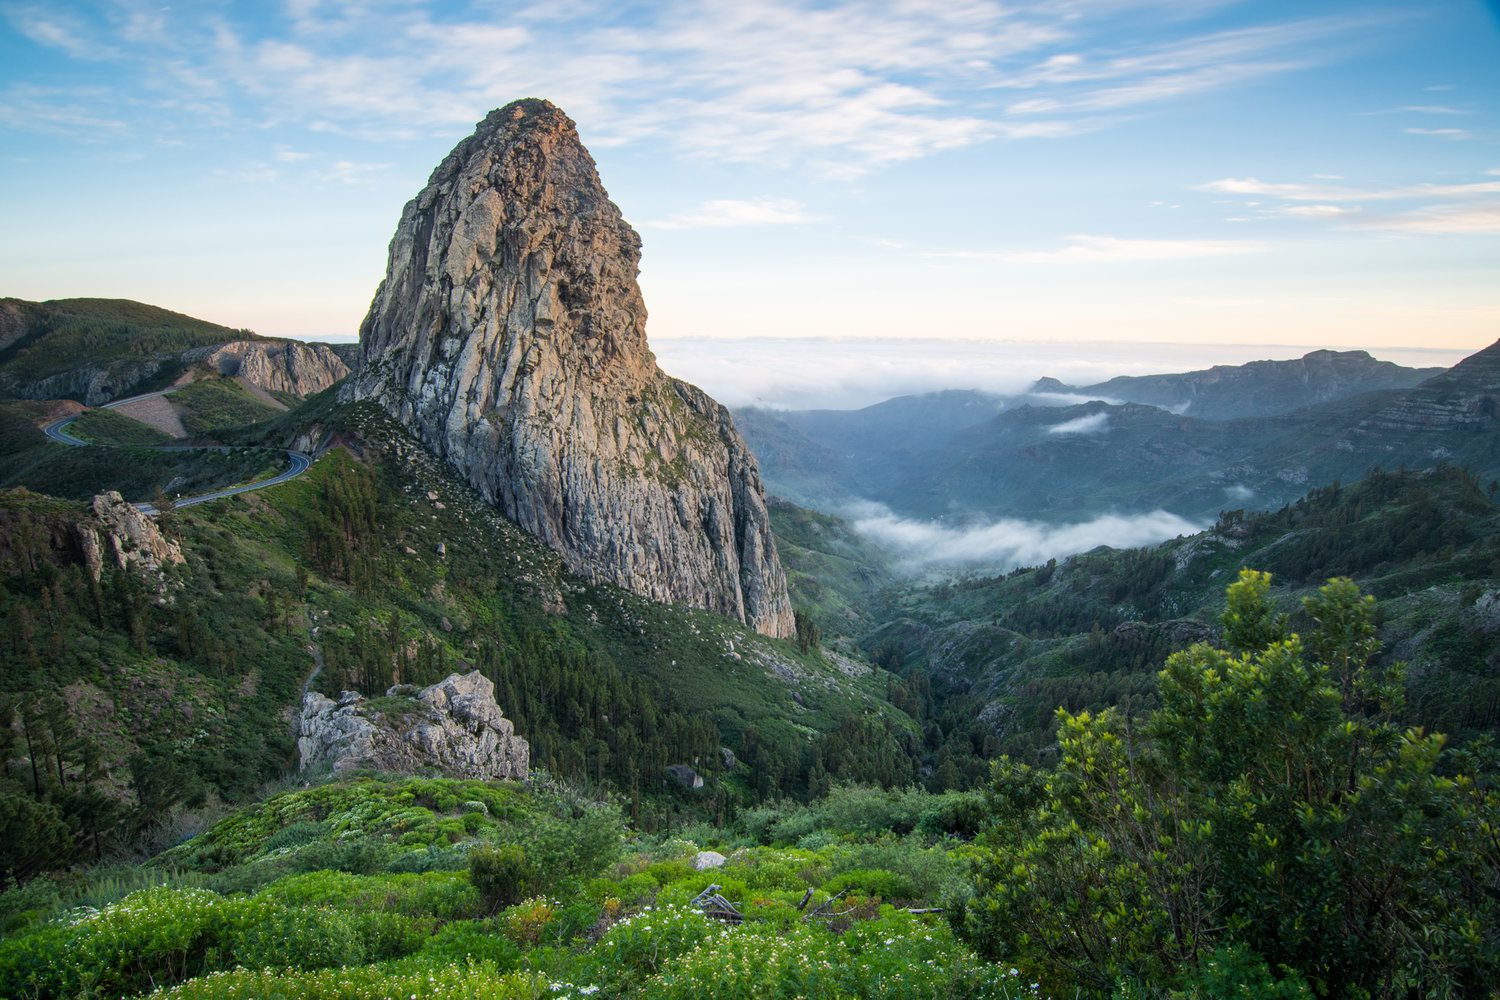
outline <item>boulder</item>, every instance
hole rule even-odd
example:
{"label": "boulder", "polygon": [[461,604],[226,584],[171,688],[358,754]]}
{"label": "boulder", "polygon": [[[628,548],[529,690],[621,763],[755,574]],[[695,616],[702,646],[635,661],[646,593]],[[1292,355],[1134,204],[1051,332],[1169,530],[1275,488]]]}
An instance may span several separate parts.
{"label": "boulder", "polygon": [[302,771],[328,769],[339,772],[367,769],[403,773],[438,772],[449,776],[485,780],[526,778],[529,771],[529,743],[518,735],[494,699],[494,684],[477,671],[453,675],[412,695],[410,686],[399,685],[388,690],[387,699],[403,698],[402,706],[376,705],[356,692],[343,692],[337,701],[312,691],[305,695],[298,727],[299,767]]}

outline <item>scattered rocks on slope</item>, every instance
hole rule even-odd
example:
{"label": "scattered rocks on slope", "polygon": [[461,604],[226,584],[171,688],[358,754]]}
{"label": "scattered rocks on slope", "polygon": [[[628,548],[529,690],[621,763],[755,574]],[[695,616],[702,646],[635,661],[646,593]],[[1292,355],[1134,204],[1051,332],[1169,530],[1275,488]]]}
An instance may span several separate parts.
{"label": "scattered rocks on slope", "polygon": [[299,766],[302,771],[328,769],[338,773],[366,769],[403,773],[441,772],[445,775],[484,780],[526,778],[529,771],[529,743],[516,732],[495,701],[493,683],[477,671],[452,675],[420,692],[401,684],[389,690],[388,698],[407,696],[399,708],[377,705],[355,692],[345,691],[336,702],[314,691],[305,694],[298,729]]}
{"label": "scattered rocks on slope", "polygon": [[388,270],[361,329],[361,359],[345,397],[377,401],[518,524],[559,552],[575,572],[660,600],[717,611],[777,638],[793,634],[792,612],[755,460],[724,409],[702,391],[661,373],[645,341],[646,310],[637,282],[641,240],[609,199],[570,119],[547,101],[525,100],[493,112],[443,161],[420,194],[407,205],[390,246]]}

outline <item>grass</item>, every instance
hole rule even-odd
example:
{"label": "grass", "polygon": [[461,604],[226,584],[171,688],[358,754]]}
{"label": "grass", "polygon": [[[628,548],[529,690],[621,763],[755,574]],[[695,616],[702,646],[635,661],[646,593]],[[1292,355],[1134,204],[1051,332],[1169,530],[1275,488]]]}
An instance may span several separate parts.
{"label": "grass", "polygon": [[81,439],[94,444],[127,447],[149,447],[169,443],[173,440],[171,436],[139,421],[113,410],[103,409],[91,409],[80,415],[70,426],[70,432]]}
{"label": "grass", "polygon": [[184,426],[190,434],[197,436],[210,435],[219,431],[240,429],[276,416],[279,411],[258,399],[233,380],[211,378],[194,381],[173,393],[169,398],[179,412]]}

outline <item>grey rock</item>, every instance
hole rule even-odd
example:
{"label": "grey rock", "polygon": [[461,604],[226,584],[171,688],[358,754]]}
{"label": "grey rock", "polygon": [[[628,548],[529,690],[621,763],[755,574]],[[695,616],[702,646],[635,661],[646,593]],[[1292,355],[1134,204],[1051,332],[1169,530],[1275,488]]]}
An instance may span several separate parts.
{"label": "grey rock", "polygon": [[80,547],[89,573],[96,582],[100,579],[106,558],[121,570],[132,568],[159,577],[165,568],[185,562],[179,545],[165,537],[152,519],[124,500],[120,493],[112,491],[94,496],[91,506],[93,517],[80,523],[78,530]]}
{"label": "grey rock", "polygon": [[550,103],[528,99],[493,112],[441,163],[422,192],[406,206],[390,247],[388,269],[361,329],[361,358],[344,398],[373,400],[393,415],[515,522],[559,552],[573,571],[656,600],[709,608],[777,638],[793,634],[792,614],[756,462],[725,409],[697,388],[663,374],[646,344],[646,308],[637,284],[641,240],[610,201],[570,119]]}
{"label": "grey rock", "polygon": [[727,860],[726,856],[714,851],[702,851],[695,855],[692,861],[692,865],[695,870],[701,871],[723,867]]}
{"label": "grey rock", "polygon": [[698,789],[704,787],[704,779],[698,774],[694,768],[686,764],[675,764],[667,766],[666,770],[669,776],[683,787],[690,789]]}
{"label": "grey rock", "polygon": [[236,376],[264,390],[305,397],[327,389],[348,374],[351,369],[327,345],[302,343],[297,341],[239,341],[212,347],[190,350],[183,355],[185,360],[204,364],[227,376]]}
{"label": "grey rock", "polygon": [[[494,700],[494,684],[478,672],[455,674],[412,695],[408,712],[378,711],[359,693],[344,691],[337,702],[315,692],[305,694],[298,729],[299,768],[304,771],[329,769],[337,773],[366,769],[406,773],[440,772],[446,775],[485,780],[526,778],[529,771],[529,743],[514,732],[514,727]],[[387,692],[392,698],[406,694],[410,686],[398,685]]]}

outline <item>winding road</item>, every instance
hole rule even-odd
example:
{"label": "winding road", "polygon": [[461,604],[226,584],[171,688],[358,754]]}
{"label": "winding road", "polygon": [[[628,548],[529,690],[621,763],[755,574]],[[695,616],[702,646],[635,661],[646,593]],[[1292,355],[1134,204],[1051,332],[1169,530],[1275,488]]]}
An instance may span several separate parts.
{"label": "winding road", "polygon": [[[299,451],[286,450],[290,465],[285,471],[269,479],[175,500],[174,507],[189,506],[243,493],[260,490],[283,483],[303,474],[311,466],[311,457]],[[93,447],[90,443],[71,434],[68,428],[80,415],[74,415],[51,422],[43,427],[44,434],[50,439],[61,444],[78,447]],[[130,397],[103,404],[102,409],[112,409],[132,402],[165,395],[173,390],[169,389]],[[161,513],[150,503],[135,503],[135,507],[148,516]],[[163,445],[155,450],[201,450],[193,446]],[[228,448],[220,446],[202,446],[228,452]]]}

